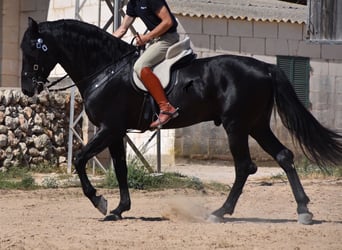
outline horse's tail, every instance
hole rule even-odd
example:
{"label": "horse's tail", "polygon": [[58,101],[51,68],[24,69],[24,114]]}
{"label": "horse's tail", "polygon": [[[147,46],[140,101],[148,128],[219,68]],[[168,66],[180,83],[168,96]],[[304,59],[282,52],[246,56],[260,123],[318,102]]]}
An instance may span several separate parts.
{"label": "horse's tail", "polygon": [[322,126],[308,110],[304,106],[298,98],[290,82],[285,74],[281,69],[274,65],[270,65],[269,71],[272,75],[275,101],[278,113],[285,127],[288,129],[292,136],[296,138],[305,155],[312,161],[321,166],[328,164],[332,164],[335,165],[342,162],[342,136],[333,131]]}

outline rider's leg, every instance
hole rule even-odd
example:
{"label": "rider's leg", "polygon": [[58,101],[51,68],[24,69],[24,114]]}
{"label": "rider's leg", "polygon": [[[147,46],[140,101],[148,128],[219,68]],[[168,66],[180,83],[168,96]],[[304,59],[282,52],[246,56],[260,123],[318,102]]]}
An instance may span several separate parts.
{"label": "rider's leg", "polygon": [[157,120],[151,123],[150,127],[152,128],[156,128],[161,126],[165,124],[173,118],[174,118],[178,116],[178,109],[174,108],[169,102],[166,96],[163,88],[159,80],[152,71],[149,67],[144,67],[141,71],[141,79],[147,89],[159,106],[160,110],[160,113]]}
{"label": "rider's leg", "polygon": [[158,104],[160,109],[160,113],[157,120],[151,123],[151,128],[155,128],[163,125],[173,118],[178,115],[177,111],[169,102],[166,96],[163,88],[159,80],[152,71],[151,68],[162,61],[165,57],[168,48],[173,44],[179,40],[179,36],[176,32],[172,34],[167,34],[163,36],[156,42],[149,46],[136,62],[134,66],[134,70],[140,78],[148,91]]}

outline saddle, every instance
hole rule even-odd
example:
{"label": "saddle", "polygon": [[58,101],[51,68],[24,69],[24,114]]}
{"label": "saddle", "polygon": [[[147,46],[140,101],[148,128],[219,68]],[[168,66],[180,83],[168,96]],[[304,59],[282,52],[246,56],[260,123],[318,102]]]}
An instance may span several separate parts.
{"label": "saddle", "polygon": [[[186,59],[193,60],[195,56],[190,46],[190,37],[184,37],[186,38],[174,44],[168,48],[165,58],[165,60],[155,66],[153,69],[154,74],[158,77],[164,89],[168,88],[171,78],[171,68],[181,61],[185,60],[189,61]],[[139,78],[137,74],[133,70],[133,81],[136,87],[141,90],[147,92],[147,90],[142,82]]]}

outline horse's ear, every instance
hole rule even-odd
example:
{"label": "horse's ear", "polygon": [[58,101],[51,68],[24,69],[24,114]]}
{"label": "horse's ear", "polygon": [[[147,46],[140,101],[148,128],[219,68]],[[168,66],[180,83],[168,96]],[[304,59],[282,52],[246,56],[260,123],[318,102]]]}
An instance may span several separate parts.
{"label": "horse's ear", "polygon": [[29,28],[33,31],[31,32],[38,33],[38,24],[33,18],[29,17],[28,20],[28,22]]}

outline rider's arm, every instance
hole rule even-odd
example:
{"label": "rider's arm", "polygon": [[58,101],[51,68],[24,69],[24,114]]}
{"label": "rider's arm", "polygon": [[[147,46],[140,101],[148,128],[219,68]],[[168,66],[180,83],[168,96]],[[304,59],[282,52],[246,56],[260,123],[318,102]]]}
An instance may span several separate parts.
{"label": "rider's arm", "polygon": [[171,16],[165,5],[164,4],[156,13],[156,14],[160,19],[161,21],[158,26],[157,26],[152,30],[148,33],[144,35],[140,35],[140,39],[137,40],[138,45],[143,45],[155,38],[159,37],[169,30],[172,26],[173,25],[173,21]]}
{"label": "rider's arm", "polygon": [[113,31],[113,36],[119,38],[123,37],[126,33],[131,24],[134,22],[135,18],[128,15],[125,15],[123,19],[122,23],[118,29],[114,32]]}

